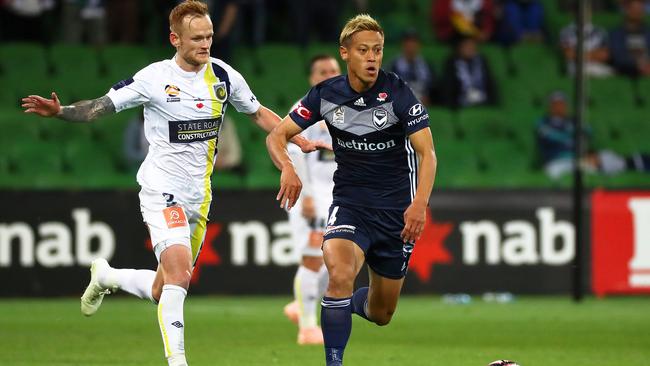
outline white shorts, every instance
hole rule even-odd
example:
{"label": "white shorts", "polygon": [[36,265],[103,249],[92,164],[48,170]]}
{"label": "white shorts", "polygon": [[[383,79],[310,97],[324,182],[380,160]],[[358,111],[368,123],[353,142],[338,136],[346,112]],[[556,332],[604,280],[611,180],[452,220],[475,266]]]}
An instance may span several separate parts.
{"label": "white shorts", "polygon": [[322,257],[322,249],[315,247],[311,247],[309,244],[310,235],[313,230],[310,226],[308,222],[302,214],[302,201],[300,198],[294,207],[288,212],[288,216],[291,229],[291,238],[296,250],[301,256]]}
{"label": "white shorts", "polygon": [[172,193],[162,193],[142,188],[139,194],[141,211],[144,221],[148,228],[156,257],[160,262],[160,255],[168,247],[174,245],[182,245],[188,247],[192,253],[193,263],[196,263],[199,254],[204,240],[207,226],[207,218],[210,202],[202,204],[191,204],[184,202]]}

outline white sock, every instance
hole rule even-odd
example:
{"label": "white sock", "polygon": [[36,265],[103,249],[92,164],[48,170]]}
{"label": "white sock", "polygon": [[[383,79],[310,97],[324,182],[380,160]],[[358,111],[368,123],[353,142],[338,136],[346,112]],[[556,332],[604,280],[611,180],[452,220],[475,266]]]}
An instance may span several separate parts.
{"label": "white sock", "polygon": [[168,365],[171,366],[188,366],[186,359],[184,354],[178,354],[180,355],[175,355],[168,358]]}
{"label": "white sock", "polygon": [[99,274],[98,279],[100,285],[107,288],[111,288],[116,287],[134,295],[142,299],[147,299],[153,302],[155,302],[152,295],[152,287],[156,276],[156,272],[151,270],[119,269],[110,268],[106,273]]}
{"label": "white sock", "polygon": [[323,264],[319,270],[318,273],[318,297],[319,299],[323,297],[327,289],[329,282],[329,274],[327,268],[325,264]]}
{"label": "white sock", "polygon": [[169,362],[169,365],[183,365],[185,352],[184,347],[184,327],[183,308],[184,302],[187,292],[184,288],[174,285],[164,285],[158,306],[158,320],[163,340],[165,355]]}
{"label": "white sock", "polygon": [[294,281],[294,296],[298,302],[300,311],[299,322],[299,327],[302,328],[315,327],[317,324],[316,307],[321,298],[318,295],[318,272],[313,271],[301,265],[298,269]]}

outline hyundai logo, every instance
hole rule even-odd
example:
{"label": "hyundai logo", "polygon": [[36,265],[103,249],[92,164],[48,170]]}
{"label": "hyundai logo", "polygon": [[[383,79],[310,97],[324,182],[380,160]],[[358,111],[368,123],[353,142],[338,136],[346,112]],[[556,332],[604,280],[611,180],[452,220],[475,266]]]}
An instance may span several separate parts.
{"label": "hyundai logo", "polygon": [[419,103],[414,105],[409,109],[409,115],[413,116],[417,116],[423,113],[423,108],[422,104]]}

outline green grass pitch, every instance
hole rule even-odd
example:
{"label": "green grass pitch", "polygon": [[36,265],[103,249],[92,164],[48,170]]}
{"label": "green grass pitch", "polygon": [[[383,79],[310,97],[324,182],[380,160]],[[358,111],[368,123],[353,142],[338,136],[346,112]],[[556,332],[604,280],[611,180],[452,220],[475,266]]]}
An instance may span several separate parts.
{"label": "green grass pitch", "polygon": [[[376,327],[355,316],[352,335],[346,353],[346,364],[380,366],[408,365],[483,366],[494,359],[507,358],[516,360],[523,366],[548,365],[595,366],[650,365],[650,298],[637,297],[627,298],[588,299],[578,306],[565,297],[523,297],[510,304],[483,303],[479,299],[468,305],[452,305],[443,303],[439,297],[405,297],[401,299],[397,313],[389,327]],[[154,306],[141,300],[113,295],[108,298],[98,313],[93,318],[84,318],[79,311],[79,302],[75,299],[0,300],[0,365],[165,365]],[[282,316],[282,307],[289,299],[285,297],[190,297],[186,300],[186,348],[190,365],[324,365],[322,350],[320,346],[300,347],[295,344],[296,328]]]}

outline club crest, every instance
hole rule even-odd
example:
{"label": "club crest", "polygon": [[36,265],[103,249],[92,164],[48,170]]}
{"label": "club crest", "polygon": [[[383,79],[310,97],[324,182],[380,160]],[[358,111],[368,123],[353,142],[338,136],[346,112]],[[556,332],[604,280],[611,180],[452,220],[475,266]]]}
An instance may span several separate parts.
{"label": "club crest", "polygon": [[374,124],[376,128],[380,129],[384,127],[387,123],[388,119],[388,114],[386,110],[382,108],[376,108],[378,109],[374,109],[372,113],[373,117],[373,124]]}
{"label": "club crest", "polygon": [[218,83],[213,85],[213,87],[216,99],[218,102],[223,103],[227,100],[228,97],[226,83],[224,82],[220,82]]}

